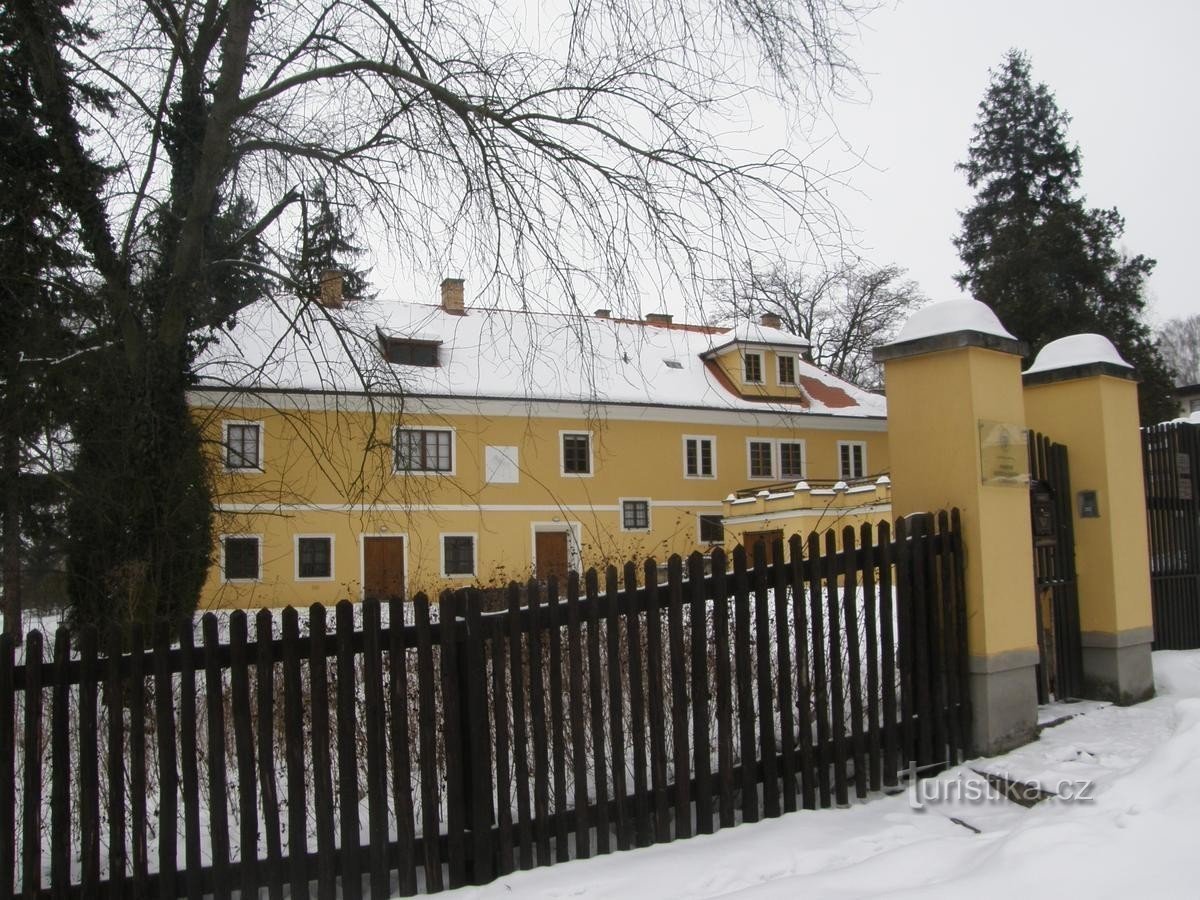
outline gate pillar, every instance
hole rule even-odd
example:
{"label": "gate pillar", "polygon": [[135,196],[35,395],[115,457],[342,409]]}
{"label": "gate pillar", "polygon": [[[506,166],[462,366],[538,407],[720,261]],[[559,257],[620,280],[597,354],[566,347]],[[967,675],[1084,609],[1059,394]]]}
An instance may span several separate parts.
{"label": "gate pillar", "polygon": [[1124,703],[1136,703],[1154,695],[1150,653],[1153,633],[1147,522],[1135,373],[1105,336],[1081,333],[1046,344],[1024,377],[1026,411],[1031,427],[1050,432],[1056,440],[1068,445],[1073,496],[1070,500],[1074,527],[1081,635],[1084,696]]}
{"label": "gate pillar", "polygon": [[898,516],[956,506],[962,510],[973,737],[976,753],[996,754],[1031,740],[1036,734],[1037,706],[1036,668],[1038,659],[1025,419],[1020,367],[1024,346],[1005,330],[989,307],[974,300],[955,300],[932,305],[915,313],[892,343],[876,349],[875,358],[884,364],[888,412],[888,435],[894,510]]}

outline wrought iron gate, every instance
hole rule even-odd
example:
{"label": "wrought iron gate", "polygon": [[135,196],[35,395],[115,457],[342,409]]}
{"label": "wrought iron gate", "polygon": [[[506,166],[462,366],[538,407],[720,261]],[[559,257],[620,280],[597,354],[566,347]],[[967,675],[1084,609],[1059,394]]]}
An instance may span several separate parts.
{"label": "wrought iron gate", "polygon": [[1038,508],[1035,502],[1034,550],[1037,624],[1040,659],[1038,670],[1039,703],[1078,697],[1082,686],[1082,656],[1071,492],[1067,446],[1053,441],[1046,435],[1031,431],[1029,435],[1030,472],[1033,483],[1031,497],[1041,493],[1048,495],[1046,507],[1041,510],[1042,528],[1038,528]]}

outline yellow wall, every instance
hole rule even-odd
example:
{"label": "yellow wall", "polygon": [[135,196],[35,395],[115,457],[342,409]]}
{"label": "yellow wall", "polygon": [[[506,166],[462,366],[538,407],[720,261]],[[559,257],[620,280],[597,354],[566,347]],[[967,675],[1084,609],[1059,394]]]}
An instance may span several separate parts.
{"label": "yellow wall", "polygon": [[1018,356],[975,346],[889,360],[886,364],[893,508],[895,516],[959,507],[962,512],[967,561],[968,638],[971,655],[988,656],[1018,650],[1036,650],[1033,584],[1033,563],[1028,491],[1022,486],[982,485],[977,423],[983,420],[1023,425],[1025,418]]}
{"label": "yellow wall", "polygon": [[874,525],[891,519],[891,497],[890,484],[874,484],[866,483],[847,489],[799,489],[725,501],[724,505],[725,525],[725,546],[730,548],[742,542],[746,532],[782,530],[785,543],[793,535],[799,535],[806,541],[809,534],[823,535],[830,530],[834,531],[840,547],[843,529],[848,526],[859,532],[862,524],[868,522]]}
{"label": "yellow wall", "polygon": [[1100,517],[1080,519],[1077,498],[1071,497],[1076,546],[1076,559],[1082,632],[1116,633],[1152,626],[1149,574],[1147,527],[1136,382],[1106,375],[1092,376],[1025,387],[1025,401],[1029,425],[1068,447],[1072,491],[1097,490]]}
{"label": "yellow wall", "polygon": [[[870,471],[887,469],[887,437],[880,421],[849,421],[844,429],[804,428],[802,415],[787,420],[776,414],[748,414],[739,423],[705,424],[671,421],[658,410],[646,410],[642,419],[539,417],[531,406],[511,415],[405,413],[399,420],[405,427],[453,428],[455,433],[455,475],[392,474],[391,428],[397,417],[354,410],[329,411],[317,408],[320,398],[312,398],[308,409],[300,400],[287,404],[195,409],[212,441],[214,464],[220,469],[222,422],[262,421],[264,472],[218,474],[218,501],[224,511],[215,525],[216,534],[256,534],[262,536],[262,581],[223,585],[218,564],[211,570],[201,604],[212,607],[302,604],[361,596],[361,536],[367,534],[406,535],[408,591],[433,590],[464,583],[440,578],[439,536],[445,532],[477,534],[478,580],[487,585],[530,576],[534,528],[576,530],[583,567],[708,548],[698,542],[698,514],[721,514],[723,497],[748,484],[747,438],[805,440],[807,478],[835,478],[838,471],[837,440],[865,440]],[[327,582],[298,582],[295,577],[294,535],[334,535],[334,577]],[[589,478],[560,474],[561,431],[591,432],[594,474]],[[519,484],[484,484],[484,446],[519,446]],[[715,438],[716,472],[713,478],[684,477],[684,434]],[[642,533],[621,531],[620,499],[650,499],[651,529]]]}

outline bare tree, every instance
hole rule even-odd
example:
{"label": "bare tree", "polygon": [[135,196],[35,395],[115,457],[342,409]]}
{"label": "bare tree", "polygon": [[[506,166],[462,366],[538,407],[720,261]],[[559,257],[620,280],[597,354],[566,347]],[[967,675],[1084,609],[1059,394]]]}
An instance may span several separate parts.
{"label": "bare tree", "polygon": [[1162,355],[1175,374],[1176,384],[1187,385],[1200,383],[1200,315],[1170,319],[1156,333],[1157,344]]}
{"label": "bare tree", "polygon": [[872,360],[871,349],[889,340],[910,312],[926,300],[915,281],[904,279],[905,270],[895,264],[875,267],[859,259],[837,266],[794,265],[778,261],[760,269],[752,267],[722,291],[715,302],[716,319],[723,321],[754,319],[765,313],[778,316],[783,329],[810,340],[812,361],[830,373],[867,389],[881,387],[881,373]]}

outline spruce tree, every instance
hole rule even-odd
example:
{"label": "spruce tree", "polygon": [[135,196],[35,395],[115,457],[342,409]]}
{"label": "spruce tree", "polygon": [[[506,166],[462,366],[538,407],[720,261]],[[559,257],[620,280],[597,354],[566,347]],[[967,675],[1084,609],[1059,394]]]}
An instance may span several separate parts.
{"label": "spruce tree", "polygon": [[974,205],[961,214],[962,229],[954,241],[965,268],[955,279],[977,299],[991,306],[1008,329],[1030,345],[1032,355],[1049,342],[1072,333],[1097,332],[1109,337],[1140,378],[1139,398],[1142,421],[1149,424],[1170,416],[1171,374],[1143,320],[1145,282],[1156,262],[1142,255],[1128,256],[1118,248],[1125,222],[1117,210],[1089,208],[1080,192],[1081,158],[1079,148],[1067,140],[1070,116],[1059,108],[1049,87],[1032,81],[1028,56],[1012,49],[992,76],[965,162],[958,165],[975,193]]}

